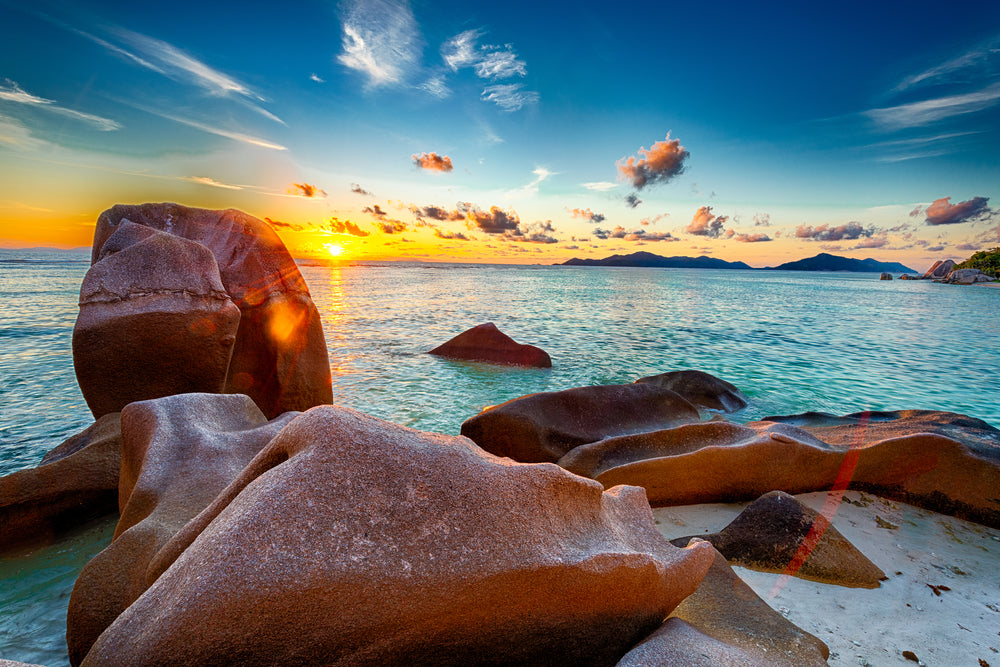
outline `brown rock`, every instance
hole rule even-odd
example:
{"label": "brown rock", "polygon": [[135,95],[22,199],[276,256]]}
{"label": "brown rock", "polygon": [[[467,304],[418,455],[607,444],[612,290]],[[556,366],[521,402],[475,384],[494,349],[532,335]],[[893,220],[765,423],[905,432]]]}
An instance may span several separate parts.
{"label": "brown rock", "polygon": [[38,665],[19,662],[15,661],[0,659],[0,667],[43,667]]}
{"label": "brown rock", "polygon": [[68,529],[94,518],[116,512],[120,447],[120,425],[118,412],[104,416],[82,432],[69,438],[47,455],[39,467],[21,470],[0,478],[0,551],[27,544],[45,542]]}
{"label": "brown rock", "polygon": [[130,402],[192,391],[221,392],[224,388],[241,313],[224,291],[214,256],[204,247],[189,240],[123,222],[109,239],[108,250],[90,267],[81,287],[79,315],[73,333],[73,362],[81,390],[95,417],[118,411]]}
{"label": "brown rock", "polygon": [[780,491],[774,491],[762,496],[746,507],[734,520],[719,533],[678,538],[670,541],[676,546],[685,546],[692,537],[698,537],[711,543],[730,563],[756,570],[784,573],[819,582],[850,587],[877,588],[886,575],[836,529],[827,518],[798,501],[795,497]]}
{"label": "brown rock", "polygon": [[491,453],[525,462],[555,462],[574,447],[613,436],[648,431],[699,420],[697,408],[674,392],[651,384],[603,385],[527,395],[487,409],[462,423],[461,433]]}
{"label": "brown rock", "polygon": [[502,332],[491,321],[469,329],[430,351],[429,354],[457,359],[490,362],[500,364],[548,368],[552,366],[551,358],[545,351],[537,347],[518,343]]}
{"label": "brown rock", "polygon": [[642,490],[624,487],[603,492],[600,486],[551,465],[523,465],[492,456],[463,438],[415,431],[341,408],[325,406],[310,410],[289,424],[215,501],[171,540],[148,570],[158,580],[100,636],[84,665],[187,664],[377,665],[392,664],[611,664],[662,621],[673,607],[696,588],[713,558],[708,544],[680,550],[669,545],[656,530]]}
{"label": "brown rock", "polygon": [[95,231],[93,257],[96,263],[104,246],[121,222],[125,220],[197,242],[210,250],[216,258],[223,287],[242,313],[225,386],[226,393],[247,393],[270,419],[289,410],[302,410],[332,401],[331,377],[327,350],[319,316],[302,276],[281,240],[265,222],[236,210],[208,210],[164,203],[136,205],[117,205],[100,214]]}
{"label": "brown rock", "polygon": [[715,552],[715,560],[697,591],[680,603],[658,630],[623,657],[617,667],[796,667],[825,666],[830,651],[824,642],[794,625],[776,612],[736,575],[720,553]]}
{"label": "brown rock", "polygon": [[953,260],[949,259],[943,261],[939,260],[934,263],[930,269],[928,269],[922,277],[925,279],[943,279],[954,269],[955,263]]}
{"label": "brown rock", "polygon": [[674,391],[695,405],[704,408],[727,412],[735,412],[747,406],[747,397],[736,387],[730,383],[704,372],[696,370],[680,370],[642,378],[635,383],[650,383]]}
{"label": "brown rock", "polygon": [[[641,457],[626,462],[620,455],[593,456],[592,461],[613,461],[613,468],[602,463],[591,476],[609,488],[622,483],[643,486],[654,506],[751,500],[777,488],[793,494],[832,489],[835,485],[873,493],[987,525],[1000,527],[1000,501],[995,490],[1000,487],[1000,432],[980,421],[959,415],[921,411],[904,411],[896,413],[876,413],[861,432],[857,415],[841,418],[819,415],[824,424],[847,419],[847,423],[810,427],[811,433],[796,425],[818,417],[814,413],[765,421],[747,423],[745,428],[756,432],[757,437],[735,429],[732,442],[715,441],[704,447],[676,455],[642,454],[650,448],[635,447]],[[627,452],[628,448],[612,441],[611,445]],[[581,475],[587,468],[576,467]]]}
{"label": "brown rock", "polygon": [[120,487],[121,516],[112,543],[84,567],[72,591],[67,620],[67,636],[71,663],[78,666],[100,633],[153,582],[146,568],[165,543],[215,498],[271,438],[298,413],[290,412],[269,422],[246,395],[185,394],[128,404],[121,414],[122,456]]}

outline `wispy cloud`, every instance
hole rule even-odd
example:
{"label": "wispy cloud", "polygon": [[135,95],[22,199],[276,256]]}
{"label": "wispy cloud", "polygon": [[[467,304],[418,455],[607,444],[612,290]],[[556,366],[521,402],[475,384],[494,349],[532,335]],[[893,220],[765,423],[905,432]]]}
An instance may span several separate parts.
{"label": "wispy cloud", "polygon": [[617,183],[607,182],[591,182],[587,183],[583,183],[582,186],[587,189],[593,191],[607,191],[613,189],[617,187]]}
{"label": "wispy cloud", "polygon": [[183,180],[198,184],[224,189],[235,190],[240,190],[244,189],[242,186],[224,183],[208,177],[194,176],[184,177]]}
{"label": "wispy cloud", "polygon": [[523,90],[523,84],[497,84],[484,88],[481,95],[483,101],[492,102],[505,111],[511,112],[519,110],[527,105],[537,103],[540,98],[538,92]]}
{"label": "wispy cloud", "polygon": [[18,149],[27,150],[38,149],[47,143],[31,135],[30,131],[19,121],[15,119],[0,115],[0,145],[6,145]]}
{"label": "wispy cloud", "polygon": [[1000,83],[994,83],[976,92],[946,96],[884,108],[872,109],[863,113],[880,127],[889,130],[897,130],[923,126],[955,116],[977,112],[991,107],[1000,102]]}
{"label": "wispy cloud", "polygon": [[480,61],[475,64],[476,75],[481,78],[494,80],[516,76],[521,77],[526,76],[526,63],[518,58],[514,51],[509,48],[504,50],[485,53]]}
{"label": "wispy cloud", "polygon": [[212,134],[250,145],[273,150],[288,150],[285,146],[246,134],[208,125],[192,119],[186,118],[141,105],[132,103],[135,108],[160,117]]}
{"label": "wispy cloud", "polygon": [[426,92],[439,99],[445,99],[451,96],[452,91],[446,83],[443,75],[438,75],[430,78],[426,81],[417,87]]}
{"label": "wispy cloud", "polygon": [[342,52],[337,58],[340,63],[367,76],[369,87],[387,86],[402,83],[417,64],[422,50],[422,42],[416,20],[408,4],[389,0],[351,0],[345,7],[342,18],[343,27]]}
{"label": "wispy cloud", "polygon": [[480,59],[477,50],[477,41],[481,33],[477,30],[467,30],[447,40],[441,47],[442,58],[449,68],[456,72],[463,67],[474,65]]}
{"label": "wispy cloud", "polygon": [[102,131],[112,131],[121,129],[121,124],[116,121],[91,114],[60,106],[51,100],[34,95],[25,91],[14,81],[6,79],[4,84],[0,84],[0,101],[15,103],[45,110],[45,111],[87,123]]}
{"label": "wispy cloud", "polygon": [[629,182],[639,191],[649,184],[664,183],[684,172],[684,164],[690,153],[682,146],[677,139],[671,139],[669,131],[665,140],[656,142],[648,150],[642,146],[638,152],[642,157],[634,157],[623,158],[616,163],[620,177]]}
{"label": "wispy cloud", "polygon": [[373,196],[371,192],[363,188],[357,183],[351,183],[351,192],[361,195],[366,196]]}
{"label": "wispy cloud", "polygon": [[594,212],[588,208],[584,209],[576,208],[571,209],[567,208],[572,217],[585,219],[592,223],[597,224],[603,222],[607,217],[603,214]]}
{"label": "wispy cloud", "polygon": [[1000,60],[1000,34],[960,55],[917,74],[906,77],[891,91],[895,93],[899,93],[920,85],[972,80],[979,78],[984,74],[991,74],[997,71],[997,65]]}

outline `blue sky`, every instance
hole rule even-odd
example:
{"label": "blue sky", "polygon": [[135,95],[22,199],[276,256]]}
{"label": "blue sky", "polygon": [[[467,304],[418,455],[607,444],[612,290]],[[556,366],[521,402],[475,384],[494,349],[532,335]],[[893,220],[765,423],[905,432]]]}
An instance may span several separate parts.
{"label": "blue sky", "polygon": [[666,255],[708,255],[765,266],[824,252],[902,262],[918,269],[1000,243],[1000,3],[792,3],[759,7],[747,3],[695,4],[495,3],[422,2],[264,3],[0,2],[0,244],[86,246],[98,212],[118,202],[169,201],[216,208],[235,207],[269,220],[298,255],[334,247],[351,257],[540,262],[645,250]]}

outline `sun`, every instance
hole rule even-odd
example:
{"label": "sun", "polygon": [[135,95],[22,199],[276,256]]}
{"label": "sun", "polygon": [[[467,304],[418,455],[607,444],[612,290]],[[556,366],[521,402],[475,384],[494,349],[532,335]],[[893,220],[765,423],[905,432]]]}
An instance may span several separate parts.
{"label": "sun", "polygon": [[346,251],[342,245],[335,243],[327,243],[324,247],[329,256],[334,257],[339,257]]}

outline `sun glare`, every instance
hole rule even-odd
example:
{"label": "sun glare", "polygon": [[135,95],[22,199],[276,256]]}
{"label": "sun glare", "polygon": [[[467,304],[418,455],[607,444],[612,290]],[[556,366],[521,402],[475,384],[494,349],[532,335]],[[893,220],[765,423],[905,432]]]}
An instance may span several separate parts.
{"label": "sun glare", "polygon": [[343,254],[345,249],[342,245],[334,243],[329,243],[324,246],[328,254],[332,257],[338,257]]}

